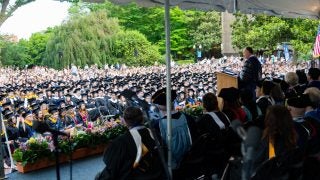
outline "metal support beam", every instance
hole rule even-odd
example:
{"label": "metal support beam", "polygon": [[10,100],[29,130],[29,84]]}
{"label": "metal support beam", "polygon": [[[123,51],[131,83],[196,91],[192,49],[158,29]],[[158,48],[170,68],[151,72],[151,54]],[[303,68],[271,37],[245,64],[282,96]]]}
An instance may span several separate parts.
{"label": "metal support beam", "polygon": [[166,99],[167,119],[167,137],[168,157],[168,167],[170,178],[171,180],[172,178],[172,166],[171,162],[172,158],[171,151],[171,137],[172,127],[171,110],[172,106],[171,99],[171,63],[170,56],[171,52],[170,41],[170,4],[169,0],[165,0],[165,17],[164,15],[165,20],[165,24],[166,42],[166,96],[167,94]]}

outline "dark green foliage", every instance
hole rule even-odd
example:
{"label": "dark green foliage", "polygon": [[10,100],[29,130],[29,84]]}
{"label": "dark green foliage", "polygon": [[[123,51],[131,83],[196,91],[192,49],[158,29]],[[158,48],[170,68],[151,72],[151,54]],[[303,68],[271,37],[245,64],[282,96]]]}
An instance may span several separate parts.
{"label": "dark green foliage", "polygon": [[28,53],[27,41],[23,40],[22,40],[18,43],[8,42],[4,42],[3,46],[4,46],[1,50],[1,62],[3,66],[14,66],[22,68],[26,65],[34,63],[31,57]]}
{"label": "dark green foliage", "polygon": [[69,21],[54,30],[52,37],[47,44],[46,53],[46,57],[43,64],[53,67],[58,68],[70,66],[71,64],[75,64],[81,67],[85,66],[86,64],[91,65],[96,64],[100,67],[105,64],[124,63],[128,65],[151,65],[155,60],[159,60],[160,55],[156,47],[151,45],[141,33],[133,31],[122,31],[116,18],[108,18],[105,12],[100,11],[87,14],[73,16]]}
{"label": "dark green foliage", "polygon": [[155,61],[160,61],[161,57],[159,53],[158,54],[158,50],[157,46],[151,45],[151,43],[147,40],[145,36],[137,31],[120,31],[115,37],[114,45],[112,53],[113,53],[118,60],[117,62],[126,64],[130,66],[134,66],[153,65]]}
{"label": "dark green foliage", "polygon": [[320,22],[319,20],[299,19],[290,19],[278,17],[262,15],[252,15],[236,14],[236,20],[233,24],[232,39],[234,47],[241,49],[247,46],[251,46],[255,49],[262,49],[266,50],[270,53],[275,50],[278,43],[287,42],[291,43],[299,59],[304,59],[308,60],[311,56],[311,53],[315,39],[317,28]]}
{"label": "dark green foliage", "polygon": [[[192,49],[194,44],[202,44],[204,52],[212,49],[212,46],[221,43],[221,32],[220,13],[216,12],[205,12],[190,10],[182,10],[177,7],[173,7],[170,12],[171,20],[170,18],[171,30],[171,50],[174,59],[183,59],[192,57]],[[144,34],[151,43],[159,45],[159,50],[163,55],[165,52],[165,41],[164,18],[164,7],[154,7],[150,8],[140,7],[137,4],[133,3],[123,6],[116,5],[109,2],[106,2],[102,4],[93,4],[87,5],[92,12],[103,10],[107,12],[109,16],[118,18],[120,25],[129,30],[136,30]]]}
{"label": "dark green foliage", "polygon": [[67,22],[56,28],[53,32],[53,36],[49,41],[47,45],[46,52],[46,59],[44,60],[44,64],[57,68],[65,67],[71,65],[72,63],[82,67],[87,64],[91,65],[96,64],[100,66],[103,64],[108,63],[111,58],[112,37],[121,30],[116,19],[108,19],[106,13],[101,12],[97,12],[84,15],[80,15],[74,16]]}

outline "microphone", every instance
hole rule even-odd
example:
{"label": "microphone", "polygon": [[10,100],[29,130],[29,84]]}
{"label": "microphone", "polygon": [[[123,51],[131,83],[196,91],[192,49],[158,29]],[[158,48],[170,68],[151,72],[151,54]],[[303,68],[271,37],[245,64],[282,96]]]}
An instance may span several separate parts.
{"label": "microphone", "polygon": [[253,171],[253,155],[255,154],[256,150],[259,145],[262,136],[262,132],[260,128],[253,126],[248,129],[248,130],[246,138],[244,141],[244,145],[246,149],[246,152],[243,158],[242,176],[242,180],[246,180],[250,179],[251,176]]}
{"label": "microphone", "polygon": [[245,141],[247,137],[247,133],[243,127],[241,122],[238,120],[233,120],[230,125],[230,126],[238,135],[243,141]]}
{"label": "microphone", "polygon": [[33,121],[33,129],[37,132],[43,134],[41,133],[49,132],[54,135],[58,135],[67,136],[69,135],[65,133],[54,129],[51,129],[46,123],[38,121]]}

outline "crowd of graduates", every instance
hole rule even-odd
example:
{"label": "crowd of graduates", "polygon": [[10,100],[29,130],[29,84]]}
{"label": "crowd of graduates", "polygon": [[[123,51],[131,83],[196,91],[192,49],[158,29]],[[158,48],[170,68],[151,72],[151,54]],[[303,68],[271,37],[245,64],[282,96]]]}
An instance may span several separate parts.
{"label": "crowd of graduates", "polygon": [[[212,92],[205,92],[201,99],[194,95],[195,91],[188,89],[184,92],[184,88],[171,91],[172,103],[172,142],[171,146],[172,160],[171,164],[174,179],[216,178],[233,179],[239,179],[243,174],[240,168],[246,155],[241,148],[243,139],[237,133],[237,129],[232,129],[231,125],[237,120],[243,129],[247,130],[253,127],[257,127],[263,132],[251,155],[250,168],[246,178],[261,179],[316,179],[320,177],[318,172],[320,147],[320,85],[320,70],[316,68],[309,68],[307,75],[304,71],[290,72],[286,73],[284,79],[270,78],[263,79],[257,83],[255,96],[249,90],[233,88],[223,88],[217,95]],[[133,168],[129,165],[135,163],[136,154],[134,141],[130,138],[135,139],[136,134],[130,132],[112,143],[104,156],[105,168],[96,179],[127,179],[131,173],[141,178],[154,179],[161,177],[155,175],[164,174],[160,169],[156,170],[144,165],[142,174],[140,168]],[[148,127],[155,130],[155,135],[159,137],[160,143],[166,146],[167,141],[166,90],[162,88],[152,95],[152,103],[155,107],[156,115],[150,113],[151,123]],[[184,106],[195,104],[200,101],[204,108],[203,116],[197,117],[192,117],[178,110]],[[130,129],[144,129],[143,121],[139,115],[129,115],[127,119]],[[151,135],[141,131],[140,135],[142,139],[150,139]],[[223,98],[220,108],[217,97]],[[148,146],[151,154],[155,145]],[[158,164],[153,164],[154,167],[162,167]],[[119,149],[128,149],[121,151],[116,151]],[[154,162],[149,158],[149,163]],[[152,157],[156,157],[154,151]],[[131,116],[137,117],[133,120]],[[244,144],[244,148],[249,148]],[[131,148],[128,144],[132,144]]]}
{"label": "crowd of graduates", "polygon": [[[237,120],[246,128],[255,125],[263,130],[263,137],[255,161],[256,168],[270,158],[284,154],[298,147],[305,152],[304,158],[319,153],[320,139],[320,92],[319,69],[315,68],[308,69],[307,75],[304,69],[298,71],[296,66],[279,63],[281,71],[274,73],[269,72],[275,65],[266,63],[263,67],[264,79],[257,84],[255,95],[248,91],[239,90],[235,88],[224,88],[217,94],[216,77],[214,72],[229,69],[238,70],[235,66],[240,59],[235,58],[224,61],[216,61],[185,66],[177,66],[172,68],[172,109],[174,145],[172,149],[172,166],[178,179],[200,174],[188,174],[192,172],[200,172],[208,176],[215,174],[220,178],[231,156],[241,156],[240,147],[241,140],[230,128],[231,122]],[[20,142],[24,142],[34,135],[33,121],[41,121],[47,123],[51,129],[67,132],[74,127],[86,128],[94,121],[103,117],[123,116],[126,108],[133,106],[139,106],[152,121],[150,128],[155,129],[161,144],[166,145],[166,123],[165,81],[165,67],[161,66],[124,68],[105,67],[101,70],[94,66],[89,68],[81,69],[74,68],[59,71],[42,67],[36,67],[20,70],[9,68],[0,69],[0,97],[2,113],[9,141],[12,147],[16,147]],[[203,116],[195,118],[178,111],[189,105],[202,104],[205,110]],[[187,156],[196,158],[192,152],[203,152],[197,148],[204,144],[206,145],[207,151],[196,157],[206,155],[201,161],[201,165],[196,168],[188,163]],[[224,100],[222,107],[218,107],[217,95]],[[306,63],[298,66],[304,68]],[[190,172],[190,166],[195,170]],[[119,179],[115,175],[112,179]]]}

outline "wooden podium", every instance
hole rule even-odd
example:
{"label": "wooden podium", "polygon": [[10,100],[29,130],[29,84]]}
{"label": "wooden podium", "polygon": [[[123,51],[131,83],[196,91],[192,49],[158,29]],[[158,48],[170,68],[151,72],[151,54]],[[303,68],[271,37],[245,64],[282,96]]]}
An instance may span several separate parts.
{"label": "wooden podium", "polygon": [[[217,82],[217,97],[219,94],[221,89],[226,88],[233,87],[238,88],[238,77],[236,76],[231,75],[226,73],[220,72],[216,72]],[[222,110],[222,106],[223,106],[222,102],[222,98],[219,98],[218,96],[218,101],[220,110]]]}

